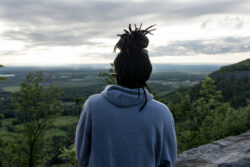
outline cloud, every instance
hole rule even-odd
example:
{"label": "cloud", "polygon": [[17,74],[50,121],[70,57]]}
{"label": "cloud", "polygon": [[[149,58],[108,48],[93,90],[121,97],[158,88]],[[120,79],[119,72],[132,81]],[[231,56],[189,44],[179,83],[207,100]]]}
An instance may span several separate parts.
{"label": "cloud", "polygon": [[123,29],[127,27],[129,23],[143,23],[144,27],[157,23],[157,31],[154,32],[154,36],[150,37],[151,45],[149,54],[155,59],[162,56],[168,56],[172,58],[180,56],[185,56],[191,59],[198,55],[202,55],[214,57],[215,62],[218,56],[229,53],[241,53],[245,55],[250,51],[250,34],[248,30],[250,25],[250,2],[246,0],[212,0],[208,1],[200,0],[158,0],[154,1],[150,0],[131,0],[127,1],[117,0],[103,1],[105,0],[37,0],[33,1],[21,0],[8,0],[0,2],[0,42],[1,46],[0,53],[1,62],[8,64],[11,63],[28,64],[39,63],[43,64],[50,63],[58,64],[59,58],[61,63],[98,62],[111,62],[114,58],[116,54],[112,54],[114,44],[119,38],[115,35],[122,33]]}
{"label": "cloud", "polygon": [[91,37],[99,35],[98,34],[98,32],[84,32],[84,35],[80,32],[76,32],[73,30],[64,30],[60,29],[56,30],[53,29],[49,30],[45,30],[41,29],[34,31],[27,30],[23,29],[18,31],[12,30],[5,31],[2,35],[8,38],[8,39],[24,41],[24,42],[29,43],[33,45],[53,46],[72,45],[72,46],[84,44],[85,45],[96,45],[101,43],[95,42],[90,42]]}
{"label": "cloud", "polygon": [[214,29],[218,28],[225,29],[231,28],[232,29],[239,29],[243,27],[245,23],[246,24],[250,24],[250,20],[249,17],[244,17],[244,15],[242,16],[231,15],[227,14],[229,15],[219,16],[221,17],[211,19],[211,18],[206,19],[201,25],[201,28],[206,29]]}
{"label": "cloud", "polygon": [[168,45],[164,46],[159,46],[155,48],[153,48],[151,52],[152,52],[151,56],[191,56],[201,54],[210,55],[214,55],[232,53],[237,53],[250,52],[250,37],[229,37],[225,38],[210,40],[197,40],[177,41],[172,42]]}
{"label": "cloud", "polygon": [[[236,13],[250,13],[246,6],[247,1],[239,0],[240,1],[231,0],[218,2],[214,1],[210,2],[199,1],[178,3],[178,4],[173,1],[103,1],[78,1],[66,1],[52,0],[48,1],[40,0],[33,1],[21,0],[9,0],[7,1],[1,1],[0,10],[0,19],[10,26],[10,28],[1,34],[3,37],[11,40],[20,40],[27,43],[31,46],[56,46],[67,45],[71,46],[82,45],[96,45],[101,44],[91,42],[92,39],[101,38],[112,38],[131,22],[143,22],[151,24],[160,22],[162,25],[166,25],[177,22],[182,23],[188,19],[203,15],[217,13],[225,13],[229,12]],[[208,23],[204,23],[204,27],[206,27]]]}

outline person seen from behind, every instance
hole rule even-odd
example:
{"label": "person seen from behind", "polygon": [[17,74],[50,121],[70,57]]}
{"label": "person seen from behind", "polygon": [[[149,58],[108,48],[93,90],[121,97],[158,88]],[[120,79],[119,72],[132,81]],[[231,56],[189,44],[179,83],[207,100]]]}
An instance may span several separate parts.
{"label": "person seen from behind", "polygon": [[150,77],[152,70],[152,66],[146,49],[149,43],[149,41],[146,35],[151,34],[153,25],[143,30],[141,25],[132,29],[130,24],[129,29],[118,35],[120,38],[113,50],[119,49],[120,51],[117,55],[114,61],[114,72],[113,76],[117,85],[107,85],[101,93],[90,96],[86,101],[83,107],[76,130],[75,143],[76,154],[78,163],[83,167],[170,167],[174,167],[177,154],[177,146],[175,129],[173,116],[166,105],[154,99],[146,82]]}

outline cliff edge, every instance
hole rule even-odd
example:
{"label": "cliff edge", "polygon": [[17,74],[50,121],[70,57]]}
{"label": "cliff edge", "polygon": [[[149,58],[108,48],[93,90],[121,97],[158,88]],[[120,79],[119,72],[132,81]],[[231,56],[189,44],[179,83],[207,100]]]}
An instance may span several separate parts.
{"label": "cliff edge", "polygon": [[230,136],[213,142],[209,144],[203,145],[199,147],[188,150],[178,155],[176,167],[250,167],[250,130],[248,130],[248,131],[240,135],[236,136]]}

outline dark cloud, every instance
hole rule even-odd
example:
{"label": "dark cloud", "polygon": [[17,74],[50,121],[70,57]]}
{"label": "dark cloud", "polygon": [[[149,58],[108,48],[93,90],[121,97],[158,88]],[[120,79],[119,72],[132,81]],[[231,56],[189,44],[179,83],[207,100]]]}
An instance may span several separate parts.
{"label": "dark cloud", "polygon": [[[0,2],[0,19],[8,23],[13,29],[6,30],[2,35],[6,38],[24,41],[28,43],[32,46],[41,45],[46,46],[57,45],[69,45],[74,46],[76,45],[101,44],[90,42],[91,40],[99,37],[110,38],[115,37],[115,34],[120,33],[123,28],[130,22],[143,22],[151,24],[153,23],[170,24],[174,22],[184,22],[191,18],[201,15],[219,13],[226,13],[230,12],[235,13],[250,13],[246,6],[247,1],[239,0],[237,1],[231,0],[220,2],[208,2],[203,1],[190,3],[191,2],[181,3],[177,3],[165,1],[127,2],[125,1],[100,2],[96,1],[67,1],[51,0],[47,1],[41,0],[32,1],[22,0],[7,0]],[[147,20],[147,15],[153,15]]]}
{"label": "dark cloud", "polygon": [[25,41],[31,44],[32,45],[45,45],[50,46],[57,45],[55,46],[64,45],[78,45],[82,44],[89,45],[97,45],[101,43],[95,42],[90,42],[89,39],[91,39],[94,35],[92,34],[98,35],[98,32],[90,32],[86,33],[86,31],[83,31],[87,34],[83,35],[80,30],[80,33],[79,31],[75,32],[74,30],[52,30],[54,29],[48,30],[40,30],[32,31],[25,29],[27,30],[17,31],[13,30],[5,31],[3,34],[4,36],[9,38],[10,39]]}
{"label": "dark cloud", "polygon": [[225,38],[214,40],[195,40],[181,41],[177,41],[173,42],[168,45],[164,46],[160,46],[153,49],[152,52],[151,56],[184,56],[202,54],[211,55],[220,54],[233,53],[250,52],[250,37],[227,37],[229,38]]}

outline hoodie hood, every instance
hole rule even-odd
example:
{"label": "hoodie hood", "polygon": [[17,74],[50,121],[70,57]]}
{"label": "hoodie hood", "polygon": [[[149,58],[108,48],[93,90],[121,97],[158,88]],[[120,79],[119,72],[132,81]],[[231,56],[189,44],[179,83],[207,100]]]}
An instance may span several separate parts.
{"label": "hoodie hood", "polygon": [[[107,85],[103,91],[101,93],[102,96],[110,102],[115,105],[119,107],[127,107],[136,105],[144,103],[146,99],[145,98],[144,92],[142,88],[139,88],[139,90],[140,96],[138,93],[138,88],[131,89],[126,87],[115,85]],[[153,95],[149,93],[147,89],[145,89],[146,94],[147,98],[148,101],[152,99],[153,97]]]}

